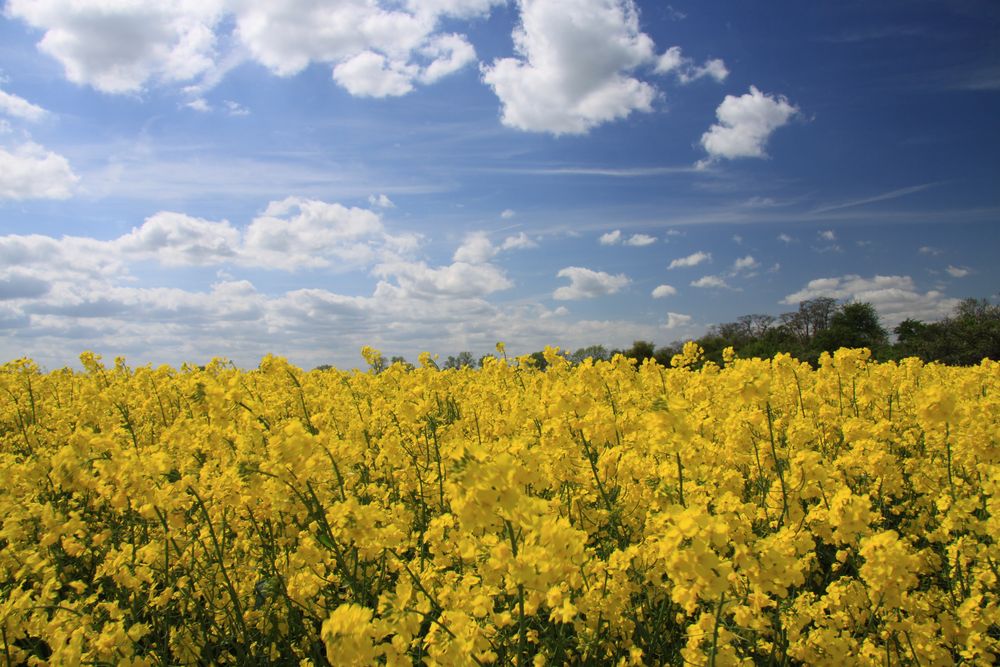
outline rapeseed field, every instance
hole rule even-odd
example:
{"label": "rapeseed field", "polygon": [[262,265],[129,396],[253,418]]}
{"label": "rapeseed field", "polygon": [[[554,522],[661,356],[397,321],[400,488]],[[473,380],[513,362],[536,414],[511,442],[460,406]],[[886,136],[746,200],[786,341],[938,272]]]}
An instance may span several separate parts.
{"label": "rapeseed field", "polygon": [[415,369],[397,363],[380,372],[303,371],[274,356],[247,372],[219,360],[204,368],[130,367],[83,354],[84,371],[42,372],[28,360],[0,366],[0,654],[6,665],[332,665],[602,664],[737,665],[992,665],[1000,643],[1000,507],[1000,363],[987,360],[973,367],[871,361],[866,350],[842,349],[812,367],[786,356],[702,363],[699,347],[690,343],[669,367],[624,358],[574,365],[549,348],[545,372],[498,352],[478,370],[439,370],[426,354]]}

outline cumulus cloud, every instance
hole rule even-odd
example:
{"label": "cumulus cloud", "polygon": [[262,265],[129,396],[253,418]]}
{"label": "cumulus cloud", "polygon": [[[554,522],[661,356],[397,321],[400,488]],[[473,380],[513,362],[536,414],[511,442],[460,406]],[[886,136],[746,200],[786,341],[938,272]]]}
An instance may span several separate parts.
{"label": "cumulus cloud", "polygon": [[657,59],[654,71],[661,74],[674,73],[683,85],[707,77],[721,83],[728,77],[729,72],[723,60],[719,59],[711,59],[706,61],[701,66],[695,65],[693,60],[683,55],[680,47],[676,46],[670,48]]}
{"label": "cumulus cloud", "polygon": [[921,246],[918,250],[919,253],[925,255],[936,256],[941,254],[942,250],[938,248],[930,246]]}
{"label": "cumulus cloud", "polygon": [[0,113],[12,117],[33,122],[36,122],[44,118],[48,112],[44,109],[16,95],[4,91],[0,88]]}
{"label": "cumulus cloud", "polygon": [[379,194],[378,196],[370,195],[368,199],[370,205],[376,207],[386,209],[395,208],[395,204],[389,197],[384,194]]}
{"label": "cumulus cloud", "polygon": [[[292,264],[270,265],[271,258],[248,241],[247,228],[170,211],[157,213],[130,232],[112,240],[36,235],[0,235],[0,358],[29,355],[50,368],[73,363],[79,350],[92,349],[109,357],[124,354],[131,363],[201,363],[216,354],[251,367],[267,352],[278,352],[307,367],[333,362],[347,367],[361,363],[356,351],[364,344],[374,344],[388,354],[404,354],[412,360],[418,351],[490,350],[497,339],[506,341],[509,351],[528,351],[556,343],[570,350],[600,341],[610,346],[625,347],[631,340],[655,338],[656,325],[620,319],[570,321],[569,309],[522,301],[506,304],[490,303],[489,296],[513,286],[509,277],[494,264],[458,262],[437,266],[402,256],[406,234],[392,235],[347,208],[292,198],[271,203],[257,218],[272,218],[286,227],[293,256],[302,238],[316,239],[320,249],[328,244],[327,234],[351,240],[367,239],[379,258],[370,268],[372,287],[361,287],[364,281],[352,281],[356,294],[341,293],[308,281],[328,281],[331,272],[341,270],[341,263],[320,252],[330,266],[296,276],[299,286],[289,291],[265,290],[232,275],[251,265],[293,271]],[[151,262],[170,270],[178,264],[220,268],[216,280],[185,288],[148,286],[150,275],[131,275],[130,267]],[[521,234],[506,237],[497,247],[520,247],[533,241]],[[214,272],[184,272],[188,279]],[[595,290],[577,276],[581,289]],[[620,281],[611,275],[609,291]]]}
{"label": "cumulus cloud", "polygon": [[0,301],[35,298],[43,295],[48,292],[51,286],[48,281],[19,271],[12,271],[0,276]]}
{"label": "cumulus cloud", "polygon": [[110,93],[135,93],[152,83],[190,82],[186,89],[197,94],[214,85],[242,59],[251,58],[281,77],[296,74],[312,63],[331,65],[335,80],[353,94],[378,97],[405,94],[417,83],[430,84],[476,61],[474,48],[462,35],[437,32],[442,21],[452,17],[471,18],[487,14],[500,0],[414,0],[406,3],[383,0],[340,0],[336,3],[294,0],[278,3],[229,2],[225,0],[183,0],[168,3],[106,2],[102,0],[10,0],[6,7],[7,14],[45,32],[38,47],[61,63],[68,79]]}
{"label": "cumulus cloud", "polygon": [[500,217],[506,220],[515,217],[516,213],[513,209],[505,209],[500,213]]}
{"label": "cumulus cloud", "polygon": [[442,78],[460,70],[477,60],[474,47],[462,36],[457,34],[446,34],[431,39],[419,52],[432,61],[420,72],[419,78],[422,83],[431,84]]}
{"label": "cumulus cloud", "polygon": [[[227,221],[211,221],[176,212],[160,211],[129,232],[111,241],[90,241],[90,247],[81,251],[92,257],[114,257],[117,263],[154,260],[165,266],[208,266],[226,264],[291,271],[321,268],[340,271],[363,268],[380,261],[397,258],[416,249],[419,239],[411,234],[391,234],[386,231],[378,214],[370,210],[290,196],[283,200],[270,202],[263,212],[241,230]],[[25,256],[27,247],[61,248],[77,241],[71,239],[57,240],[39,236],[35,237],[0,237],[8,242],[7,251]],[[5,246],[0,243],[0,259]]]}
{"label": "cumulus cloud", "polygon": [[766,145],[773,132],[787,123],[799,110],[784,97],[766,94],[751,85],[750,92],[739,97],[727,95],[716,111],[718,122],[702,135],[701,143],[711,160],[723,158],[728,159],[748,157],[761,158],[766,157]]}
{"label": "cumulus cloud", "polygon": [[830,297],[841,300],[849,300],[871,303],[878,311],[887,326],[891,328],[906,318],[928,321],[937,320],[949,315],[959,303],[958,299],[946,297],[942,292],[935,290],[920,292],[910,276],[886,276],[876,275],[870,278],[864,278],[855,274],[837,277],[820,278],[809,281],[804,288],[785,297],[781,302],[787,304],[797,304],[802,301],[819,297]]}
{"label": "cumulus cloud", "polygon": [[203,113],[207,113],[213,110],[211,106],[204,98],[198,98],[184,104],[185,107]]}
{"label": "cumulus cloud", "polygon": [[673,329],[685,326],[691,322],[693,316],[685,314],[670,312],[668,312],[666,321],[663,325],[663,329]]}
{"label": "cumulus cloud", "polygon": [[124,253],[154,257],[161,263],[168,266],[209,265],[236,259],[241,243],[240,232],[231,226],[228,221],[215,222],[197,218],[174,212],[160,212],[148,218],[140,227],[117,239],[114,247]]}
{"label": "cumulus cloud", "polygon": [[794,242],[794,238],[789,235],[785,233],[782,233],[777,236],[778,240],[786,244],[790,244]]}
{"label": "cumulus cloud", "polygon": [[719,289],[735,289],[728,284],[722,277],[714,275],[706,275],[690,283],[691,286],[700,288]]}
{"label": "cumulus cloud", "polygon": [[653,40],[639,29],[638,11],[632,0],[519,0],[521,19],[513,34],[516,57],[498,59],[483,69],[483,79],[494,91],[502,104],[501,121],[507,126],[527,131],[561,134],[583,134],[599,124],[626,117],[635,111],[650,111],[657,92],[653,86],[633,76],[633,70],[655,58]]}
{"label": "cumulus cloud", "polygon": [[390,60],[381,54],[370,51],[364,51],[353,56],[337,65],[333,71],[333,79],[354,96],[367,97],[381,97],[405,95],[413,90],[412,82],[417,72],[416,67],[399,60]]}
{"label": "cumulus cloud", "polygon": [[456,250],[453,256],[453,260],[457,262],[476,263],[480,263],[488,261],[494,257],[498,253],[498,249],[493,245],[486,233],[480,231],[468,235]]}
{"label": "cumulus cloud", "polygon": [[696,266],[711,260],[711,254],[703,251],[698,251],[690,255],[672,260],[668,266],[668,269],[691,267]]}
{"label": "cumulus cloud", "polygon": [[396,287],[384,283],[381,287],[383,292],[397,289],[407,296],[426,296],[443,295],[467,297],[480,296],[513,287],[513,282],[508,279],[502,270],[492,264],[474,264],[458,261],[449,265],[433,268],[422,262],[394,262],[377,265],[374,270],[375,275],[396,280]]}
{"label": "cumulus cloud", "polygon": [[620,230],[614,230],[599,236],[599,243],[602,245],[613,245],[622,244],[634,247],[642,247],[650,245],[656,242],[656,237],[641,233],[634,234],[627,238],[623,236]]}
{"label": "cumulus cloud", "polygon": [[415,83],[430,84],[474,62],[475,50],[463,35],[436,33],[440,20],[451,16],[467,18],[484,15],[501,0],[454,0],[450,2],[379,2],[367,0],[344,0],[335,4],[315,2],[311,0],[295,0],[281,3],[256,3],[236,12],[237,34],[254,58],[280,76],[295,75],[313,62],[334,64],[334,80],[356,95],[378,97],[403,95],[412,90]]}
{"label": "cumulus cloud", "polygon": [[370,210],[290,196],[284,200],[271,202],[262,214],[254,219],[245,231],[243,252],[248,259],[260,265],[287,269],[329,267],[335,263],[340,269],[367,265],[377,258],[377,248],[387,239],[379,216]]}
{"label": "cumulus cloud", "polygon": [[735,260],[733,266],[733,273],[738,273],[744,271],[752,271],[760,267],[759,261],[758,263],[751,254]]}
{"label": "cumulus cloud", "polygon": [[538,243],[530,238],[523,232],[521,232],[516,235],[506,237],[500,247],[501,250],[524,249],[537,247]]}
{"label": "cumulus cloud", "polygon": [[0,147],[0,200],[51,199],[66,199],[72,195],[79,178],[72,170],[68,161],[65,157],[33,143],[26,143],[10,150]]}
{"label": "cumulus cloud", "polygon": [[126,2],[108,3],[101,0],[8,0],[6,14],[45,32],[37,47],[61,63],[67,78],[74,83],[88,85],[108,93],[138,92],[150,78],[172,81],[191,80],[213,67],[216,43],[214,27],[222,16],[222,0],[206,0],[163,3]]}
{"label": "cumulus cloud", "polygon": [[675,295],[678,292],[675,288],[667,284],[661,284],[652,290],[651,294],[653,298],[663,298]]}
{"label": "cumulus cloud", "polygon": [[818,233],[818,237],[822,240],[833,242],[837,239],[835,232],[831,230],[825,230]]}
{"label": "cumulus cloud", "polygon": [[467,235],[460,246],[456,250],[453,256],[453,261],[470,263],[475,264],[487,262],[503,251],[536,247],[537,243],[532,240],[523,232],[513,236],[508,236],[498,245],[494,245],[486,232],[478,231]]}
{"label": "cumulus cloud", "polygon": [[613,275],[603,272],[580,267],[571,266],[561,269],[556,275],[561,278],[566,278],[570,279],[570,285],[557,288],[553,294],[553,298],[560,300],[571,300],[596,297],[614,294],[630,283],[630,279],[624,274]]}
{"label": "cumulus cloud", "polygon": [[601,235],[598,242],[602,245],[614,245],[620,243],[622,236],[621,231],[617,229]]}
{"label": "cumulus cloud", "polygon": [[952,277],[957,278],[961,278],[966,276],[970,274],[971,270],[965,267],[958,267],[951,265],[949,265],[946,270],[948,274]]}
{"label": "cumulus cloud", "polygon": [[650,245],[656,242],[657,238],[646,234],[638,233],[633,235],[623,242],[625,243],[623,244],[635,247],[642,247]]}

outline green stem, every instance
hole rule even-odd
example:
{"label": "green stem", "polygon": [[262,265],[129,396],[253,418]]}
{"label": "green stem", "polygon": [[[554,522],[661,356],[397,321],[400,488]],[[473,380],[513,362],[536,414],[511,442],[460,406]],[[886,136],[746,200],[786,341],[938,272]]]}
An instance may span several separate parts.
{"label": "green stem", "polygon": [[715,617],[709,663],[710,667],[715,667],[716,663],[717,646],[718,640],[719,629],[722,611],[725,600],[725,591],[720,595],[720,599],[717,608]]}

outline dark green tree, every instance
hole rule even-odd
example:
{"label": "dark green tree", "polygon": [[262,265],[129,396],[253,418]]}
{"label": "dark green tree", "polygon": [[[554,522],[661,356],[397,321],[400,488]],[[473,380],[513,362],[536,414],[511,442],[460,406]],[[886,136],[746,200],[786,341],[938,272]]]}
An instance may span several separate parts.
{"label": "dark green tree", "polygon": [[829,319],[829,324],[815,335],[815,346],[823,351],[832,352],[841,347],[858,348],[866,347],[878,356],[888,345],[888,333],[881,323],[878,313],[872,304],[864,302],[854,302],[845,304],[835,311]]}
{"label": "dark green tree", "polygon": [[636,340],[629,349],[623,351],[622,354],[629,358],[636,359],[640,364],[648,358],[653,358],[655,354],[655,346],[651,341]]}
{"label": "dark green tree", "polygon": [[462,351],[457,356],[449,356],[442,367],[444,369],[460,369],[465,367],[476,368],[476,360],[470,351]]}
{"label": "dark green tree", "polygon": [[568,359],[575,364],[579,364],[588,358],[592,358],[595,362],[600,361],[605,361],[610,359],[612,355],[603,345],[591,345],[591,346],[580,348],[568,355]]}

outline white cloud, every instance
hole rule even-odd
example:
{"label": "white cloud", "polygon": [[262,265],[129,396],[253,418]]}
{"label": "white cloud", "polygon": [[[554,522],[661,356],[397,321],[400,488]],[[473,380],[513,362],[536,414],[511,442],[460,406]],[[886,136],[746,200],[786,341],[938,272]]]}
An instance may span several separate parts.
{"label": "white cloud", "polygon": [[384,194],[379,194],[378,196],[370,195],[368,199],[370,205],[380,208],[387,209],[395,208],[395,204],[389,197]]}
{"label": "white cloud", "polygon": [[533,248],[538,246],[537,242],[528,237],[523,231],[514,236],[510,236],[504,239],[504,240],[500,247],[501,250],[522,249]]}
{"label": "white cloud", "polygon": [[653,41],[639,29],[638,11],[632,0],[520,0],[521,21],[513,33],[516,57],[498,59],[483,69],[483,80],[493,88],[502,105],[501,121],[507,126],[527,131],[561,134],[584,134],[597,125],[626,117],[634,111],[650,111],[657,92],[653,86],[632,76],[632,71],[655,58]]}
{"label": "white cloud", "polygon": [[115,248],[126,254],[148,255],[156,258],[161,263],[168,266],[199,265],[210,265],[235,260],[240,249],[240,233],[226,221],[214,222],[173,212],[160,212],[146,219],[142,226],[119,238],[114,243]]}
{"label": "white cloud", "polygon": [[233,116],[249,116],[251,111],[237,102],[230,100],[225,100],[224,102],[228,115]]}
{"label": "white cloud", "polygon": [[553,298],[560,300],[570,300],[596,297],[614,294],[630,283],[630,279],[624,274],[613,275],[603,272],[580,267],[571,266],[562,269],[557,273],[558,277],[567,278],[571,281],[570,285],[557,288],[553,294]]}
{"label": "white cloud", "polygon": [[446,76],[458,71],[476,61],[475,49],[463,36],[455,34],[446,34],[431,39],[428,44],[420,49],[421,54],[433,60],[421,72],[419,78],[422,83],[431,84]]}
{"label": "white cloud", "polygon": [[184,106],[193,110],[204,113],[212,111],[212,108],[204,98],[198,98],[185,104]]}
{"label": "white cloud", "polygon": [[344,269],[367,265],[377,258],[378,252],[387,240],[379,215],[369,210],[289,196],[286,200],[271,202],[262,215],[253,220],[244,234],[244,259],[259,265],[290,270],[334,266]]}
{"label": "white cloud", "polygon": [[830,230],[819,231],[818,236],[821,240],[830,241],[836,241],[836,235],[834,231]]}
{"label": "white cloud", "polygon": [[382,98],[381,97],[405,95],[413,90],[412,80],[416,77],[417,68],[402,61],[389,59],[382,55],[371,51],[365,51],[355,55],[336,66],[333,71],[333,79],[354,96]]}
{"label": "white cloud", "polygon": [[381,7],[379,3],[360,0],[346,0],[335,4],[303,0],[290,0],[282,3],[248,3],[237,15],[237,35],[256,60],[280,76],[291,76],[305,69],[311,62],[338,63],[370,50],[376,50],[399,58],[407,56],[422,45],[435,26],[434,14],[418,14]]}
{"label": "white cloud", "polygon": [[[82,257],[101,258],[108,264],[118,267],[128,263],[153,260],[164,266],[209,266],[228,265],[294,271],[305,268],[341,271],[365,268],[382,261],[399,261],[417,248],[420,239],[412,234],[391,234],[386,231],[378,215],[373,211],[314,200],[292,197],[277,201],[273,201],[242,230],[225,221],[211,221],[176,212],[162,211],[147,218],[142,225],[119,237],[108,241],[91,241],[87,248],[77,247],[81,240],[57,240],[39,236],[29,244],[21,237],[0,237],[10,243],[5,252],[17,257],[36,255],[27,249],[43,245],[47,253],[57,255],[80,253]],[[4,245],[0,242],[0,259],[5,254]]]}
{"label": "white cloud", "polygon": [[500,213],[500,217],[505,220],[515,218],[516,213],[513,209],[505,209]]}
{"label": "white cloud", "polygon": [[508,236],[499,245],[495,245],[491,242],[487,233],[482,231],[476,231],[467,235],[460,246],[456,250],[453,256],[453,261],[477,264],[487,262],[497,255],[502,251],[537,247],[537,243],[532,240],[523,231],[515,236]]}
{"label": "white cloud", "polygon": [[4,114],[16,118],[33,122],[36,122],[44,118],[48,112],[44,109],[16,95],[0,90],[0,114]]}
{"label": "white cloud", "polygon": [[744,240],[742,236],[738,234],[734,234],[731,238],[732,238],[733,242],[737,244],[738,245],[742,245],[743,241]]}
{"label": "white cloud", "polygon": [[689,267],[693,267],[711,260],[711,254],[703,251],[699,251],[682,258],[678,258],[671,261],[668,267],[670,269]]}
{"label": "white cloud", "polygon": [[971,270],[967,268],[963,267],[958,267],[951,265],[949,265],[946,270],[949,275],[955,278],[961,278],[966,276],[970,274]]}
{"label": "white cloud", "polygon": [[616,245],[620,243],[634,247],[642,247],[650,245],[657,241],[656,237],[640,233],[634,234],[628,238],[624,238],[620,230],[614,230],[604,234],[599,237],[599,243],[602,245]]}
{"label": "white cloud", "polygon": [[651,296],[658,299],[675,295],[678,292],[675,288],[667,284],[661,284],[652,290]]}
{"label": "white cloud", "polygon": [[799,110],[784,97],[766,94],[751,85],[750,92],[739,97],[727,95],[715,112],[719,122],[713,125],[702,136],[701,143],[709,156],[709,160],[722,158],[731,159],[745,157],[766,158],[765,147],[772,133],[790,120]]}
{"label": "white cloud", "polygon": [[780,233],[777,237],[778,240],[786,244],[790,244],[790,243],[794,242],[794,238],[789,235],[785,233]]}
{"label": "white cloud", "polygon": [[[348,368],[362,364],[356,352],[364,343],[413,360],[421,349],[447,353],[468,349],[478,354],[491,350],[497,339],[506,341],[509,353],[520,354],[554,343],[570,350],[597,342],[623,348],[633,340],[656,338],[657,325],[625,320],[572,320],[569,309],[518,300],[509,304],[492,304],[486,297],[512,286],[511,280],[494,265],[456,262],[441,267],[405,258],[392,250],[406,245],[406,234],[392,236],[354,217],[353,209],[292,198],[272,203],[259,218],[274,218],[286,227],[293,256],[304,238],[319,239],[318,248],[326,247],[322,231],[332,226],[339,237],[366,238],[380,258],[371,270],[372,286],[352,295],[309,284],[309,280],[326,282],[341,263],[334,261],[323,271],[298,274],[299,287],[285,292],[261,289],[233,275],[252,265],[294,271],[293,265],[270,265],[271,258],[247,243],[247,231],[223,221],[211,221],[176,212],[159,212],[132,231],[114,240],[34,235],[0,235],[0,358],[27,356],[50,368],[74,363],[79,350],[91,349],[109,358],[124,354],[131,363],[203,363],[211,356],[228,357],[244,367],[253,367],[266,352],[278,352],[304,367],[331,362]],[[201,286],[182,289],[146,285],[150,275],[131,276],[130,268],[152,262],[162,266],[199,264],[211,268],[184,276],[217,275]],[[521,246],[523,237],[516,234],[498,245]]]}
{"label": "white cloud", "polygon": [[66,158],[33,143],[25,143],[9,151],[0,146],[0,201],[7,199],[17,200],[34,199],[65,199],[71,196],[79,179],[73,172]]}
{"label": "white cloud", "polygon": [[498,253],[499,249],[494,246],[485,232],[479,231],[468,235],[456,250],[453,256],[453,261],[477,264],[489,261]]}
{"label": "white cloud", "polygon": [[708,60],[702,65],[694,68],[691,72],[681,76],[681,82],[685,83],[705,77],[711,78],[717,82],[722,82],[728,77],[729,72],[723,60],[718,58]]}
{"label": "white cloud", "polygon": [[621,231],[617,229],[601,235],[598,242],[602,245],[614,245],[620,242],[622,236]]}
{"label": "white cloud", "polygon": [[673,329],[685,326],[691,322],[692,316],[685,314],[671,312],[667,312],[667,321],[663,325],[663,329]]}
{"label": "white cloud", "polygon": [[485,15],[503,0],[412,0],[408,4],[386,0],[339,0],[332,2],[289,0],[278,3],[252,3],[239,0],[178,0],[174,2],[149,2],[93,0],[8,0],[5,13],[45,32],[38,47],[61,63],[68,79],[110,93],[136,93],[150,83],[189,83],[184,90],[198,96],[215,85],[241,61],[250,58],[280,76],[291,76],[315,62],[333,66],[336,81],[356,95],[380,97],[403,94],[412,89],[415,82],[430,84],[474,62],[476,52],[464,36],[436,31],[447,17],[472,18]]}
{"label": "white cloud", "polygon": [[430,267],[425,262],[391,262],[377,265],[373,271],[376,276],[395,279],[397,285],[393,286],[386,283],[379,284],[383,293],[398,290],[407,297],[444,295],[463,297],[476,297],[513,287],[513,282],[508,279],[502,270],[492,264],[474,264],[457,261],[452,264],[436,268]]}
{"label": "white cloud", "polygon": [[748,255],[734,261],[733,268],[733,272],[736,273],[743,271],[751,271],[759,268],[760,264],[754,259],[752,255]]}
{"label": "white cloud", "polygon": [[642,247],[650,245],[656,242],[656,238],[649,235],[639,233],[633,235],[624,242],[627,245],[637,247]]}
{"label": "white cloud", "polygon": [[887,327],[891,328],[908,317],[926,321],[937,320],[949,315],[958,303],[959,299],[949,298],[939,291],[933,290],[922,293],[918,290],[910,276],[874,276],[868,279],[855,274],[836,277],[810,280],[804,288],[785,297],[781,302],[787,304],[797,304],[802,301],[819,297],[825,297],[871,303],[878,311]]}
{"label": "white cloud", "polygon": [[729,72],[722,59],[710,59],[700,66],[695,66],[693,59],[683,56],[681,48],[677,46],[671,47],[657,59],[654,71],[660,74],[674,73],[683,85],[705,77],[711,78],[721,83],[728,77]]}
{"label": "white cloud", "polygon": [[918,253],[926,255],[935,256],[942,254],[942,250],[938,248],[930,246],[922,246],[918,249]]}
{"label": "white cloud", "polygon": [[288,76],[298,73],[314,62],[333,64],[335,80],[353,94],[376,97],[402,95],[412,90],[416,82],[430,84],[475,61],[475,51],[463,35],[435,33],[441,18],[449,16],[468,18],[485,15],[500,0],[456,0],[448,2],[379,2],[372,0],[342,0],[336,3],[318,3],[313,0],[291,0],[279,3],[258,3],[243,6],[237,13],[237,34],[254,58],[280,76]]}
{"label": "white cloud", "polygon": [[178,2],[106,2],[102,0],[8,0],[5,13],[45,32],[37,47],[61,63],[68,79],[74,83],[90,85],[103,92],[116,93],[137,92],[151,78],[167,81],[189,81],[213,67],[216,40],[214,28],[222,13],[222,0],[182,0]]}
{"label": "white cloud", "polygon": [[722,277],[714,275],[707,275],[692,282],[689,284],[693,287],[715,289],[733,289]]}

